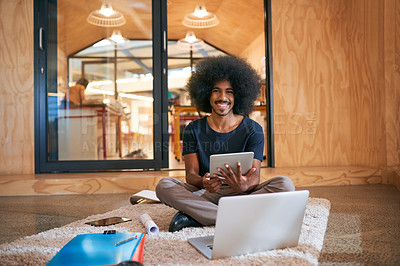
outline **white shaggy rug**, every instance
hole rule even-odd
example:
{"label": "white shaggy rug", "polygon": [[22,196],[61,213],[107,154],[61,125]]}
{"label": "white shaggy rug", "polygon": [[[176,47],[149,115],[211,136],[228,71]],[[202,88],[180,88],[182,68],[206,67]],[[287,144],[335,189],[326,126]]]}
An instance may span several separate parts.
{"label": "white shaggy rug", "polygon": [[[214,234],[214,227],[194,228],[186,228],[178,232],[168,233],[169,222],[177,211],[162,204],[143,204],[127,206],[102,214],[94,215],[59,228],[52,229],[38,234],[22,238],[11,243],[0,245],[0,265],[46,265],[58,251],[74,237],[79,234],[94,233],[101,233],[105,230],[115,229],[119,232],[147,232],[139,220],[140,215],[148,213],[160,229],[160,234],[146,236],[143,261],[143,265],[274,265],[278,264],[293,265],[317,265],[319,255],[321,251],[328,220],[330,205],[329,200],[317,198],[309,198],[306,210],[298,247],[261,252],[254,254],[216,260],[208,260],[187,242],[187,238],[210,235]],[[132,219],[132,221],[106,227],[95,227],[83,224],[89,221],[114,216],[119,216]]]}

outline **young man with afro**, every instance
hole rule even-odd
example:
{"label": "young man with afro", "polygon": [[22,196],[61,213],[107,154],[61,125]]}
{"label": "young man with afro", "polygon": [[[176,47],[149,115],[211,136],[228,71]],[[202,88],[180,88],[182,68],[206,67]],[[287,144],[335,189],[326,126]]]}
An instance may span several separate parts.
{"label": "young man with afro", "polygon": [[[252,112],[254,103],[260,92],[260,78],[255,71],[245,60],[232,56],[219,56],[204,59],[196,66],[196,70],[188,81],[187,87],[193,104],[202,112],[211,114],[192,122],[185,129],[183,135],[183,154],[185,162],[186,183],[174,178],[168,177],[161,179],[156,188],[157,197],[165,204],[180,211],[173,217],[169,227],[170,232],[178,231],[186,227],[215,225],[219,199],[224,196],[243,195],[291,191],[295,189],[291,179],[280,175],[260,184],[260,169],[263,158],[264,142],[264,136],[262,127],[247,116]],[[225,165],[225,169],[218,169],[223,179],[217,176],[211,177],[209,172],[209,156],[213,154],[253,151],[254,155],[252,169],[243,174],[239,163],[237,173],[233,172],[229,165]]]}

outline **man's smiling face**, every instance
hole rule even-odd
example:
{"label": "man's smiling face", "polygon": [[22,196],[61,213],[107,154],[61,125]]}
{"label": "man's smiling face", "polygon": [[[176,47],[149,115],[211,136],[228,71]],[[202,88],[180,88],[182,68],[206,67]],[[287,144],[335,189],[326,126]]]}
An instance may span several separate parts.
{"label": "man's smiling face", "polygon": [[231,112],[234,105],[234,94],[230,81],[224,80],[226,81],[221,81],[216,83],[213,88],[210,97],[210,103],[212,111],[216,114],[220,116],[224,116],[229,114]]}

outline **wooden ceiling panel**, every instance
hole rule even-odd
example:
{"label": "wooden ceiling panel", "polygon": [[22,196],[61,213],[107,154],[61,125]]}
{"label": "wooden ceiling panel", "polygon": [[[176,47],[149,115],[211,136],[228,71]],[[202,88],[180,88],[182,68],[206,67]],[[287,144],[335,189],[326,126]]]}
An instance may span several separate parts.
{"label": "wooden ceiling panel", "polygon": [[216,47],[231,54],[240,55],[264,30],[263,0],[259,0],[245,1],[247,0],[200,1],[206,5],[207,11],[216,14],[220,22],[216,27],[204,29],[191,29],[182,25],[182,20],[186,14],[194,11],[197,1],[173,0],[168,7],[168,35],[170,39],[177,39],[184,38],[187,31],[194,31],[197,37],[202,39]]}
{"label": "wooden ceiling panel", "polygon": [[[193,29],[185,27],[182,23],[184,16],[188,13],[193,12],[198,1],[193,0],[168,0],[168,35],[169,39],[180,39],[185,37],[187,31],[193,30],[197,37],[202,39],[216,47],[231,54],[240,55],[264,30],[263,0],[223,0],[219,1],[211,0],[202,0],[208,11],[216,14],[220,20],[220,24],[213,28],[201,29]],[[100,8],[103,1],[83,0],[58,0],[58,40],[59,48],[63,50],[66,55],[71,55],[83,49],[104,38],[110,37],[114,29],[110,28],[95,26],[88,23],[86,19],[90,12]],[[109,0],[114,9],[124,14],[127,23],[119,28],[123,36],[129,39],[151,39],[152,32],[151,21],[151,0]]]}

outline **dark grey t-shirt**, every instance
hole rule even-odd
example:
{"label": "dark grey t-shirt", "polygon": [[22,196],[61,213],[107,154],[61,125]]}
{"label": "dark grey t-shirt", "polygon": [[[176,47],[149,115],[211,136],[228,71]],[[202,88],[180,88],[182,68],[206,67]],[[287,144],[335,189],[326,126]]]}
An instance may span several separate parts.
{"label": "dark grey t-shirt", "polygon": [[203,177],[206,172],[209,172],[209,157],[213,154],[217,154],[254,151],[254,158],[263,161],[264,141],[264,136],[262,127],[255,121],[247,117],[245,117],[239,126],[232,131],[227,133],[220,133],[215,131],[208,125],[207,118],[204,117],[188,124],[183,133],[183,155],[194,153],[198,153],[200,166],[199,175]]}

